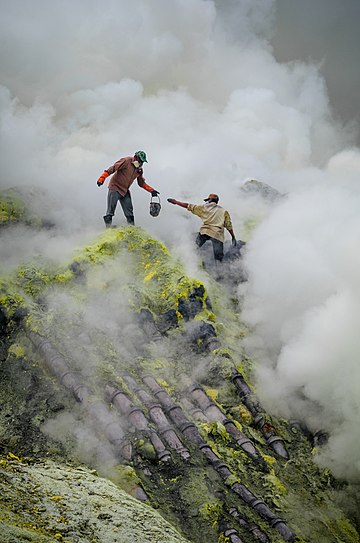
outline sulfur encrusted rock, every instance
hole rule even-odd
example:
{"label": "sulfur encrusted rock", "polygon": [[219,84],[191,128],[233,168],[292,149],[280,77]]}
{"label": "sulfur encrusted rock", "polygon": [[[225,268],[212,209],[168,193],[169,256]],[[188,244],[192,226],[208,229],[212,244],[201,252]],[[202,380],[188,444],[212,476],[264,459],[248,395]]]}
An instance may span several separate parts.
{"label": "sulfur encrusted rock", "polygon": [[61,266],[41,260],[26,262],[0,280],[0,503],[1,543],[44,542],[82,543],[173,542],[209,543],[228,542],[230,533],[248,543],[256,543],[255,534],[272,543],[295,540],[302,543],[358,543],[356,489],[316,465],[314,442],[296,421],[281,420],[266,412],[258,400],[252,377],[254,364],[242,346],[248,331],[241,318],[241,309],[229,289],[208,275],[204,281],[187,275],[182,264],[172,256],[168,248],[139,227],[107,229]]}
{"label": "sulfur encrusted rock", "polygon": [[24,463],[13,456],[0,459],[0,537],[1,543],[52,543],[56,542],[101,543],[189,543],[152,508],[142,503],[117,487],[111,482],[98,476],[95,472],[84,467],[77,468],[65,465],[56,464],[50,461],[37,464]]}

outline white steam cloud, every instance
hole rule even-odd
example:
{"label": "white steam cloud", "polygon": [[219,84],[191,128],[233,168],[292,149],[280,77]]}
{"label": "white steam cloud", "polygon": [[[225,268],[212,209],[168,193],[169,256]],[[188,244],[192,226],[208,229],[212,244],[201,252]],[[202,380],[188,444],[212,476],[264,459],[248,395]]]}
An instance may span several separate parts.
{"label": "white steam cloud", "polygon": [[258,385],[266,404],[279,413],[305,422],[311,431],[326,430],[330,436],[328,446],[322,450],[319,459],[323,465],[330,466],[338,476],[359,480],[360,470],[360,458],[358,448],[360,433],[357,422],[360,414],[360,341],[358,330],[360,319],[360,290],[358,278],[360,263],[357,248],[360,231],[360,220],[358,212],[360,201],[358,182],[360,167],[358,150],[343,152],[330,160],[320,179],[307,178],[304,188],[300,187],[285,199],[257,229],[247,251],[247,263],[249,282],[241,291],[245,297],[244,318],[255,326],[255,334],[246,340],[259,358]]}
{"label": "white steam cloud", "polygon": [[[0,146],[2,188],[17,187],[42,194],[41,214],[59,227],[47,241],[22,231],[15,238],[6,237],[0,255],[14,263],[39,252],[61,259],[77,243],[103,229],[102,216],[105,212],[106,189],[95,186],[100,173],[119,158],[142,148],[149,154],[144,176],[161,194],[163,209],[157,220],[148,215],[149,195],[134,185],[132,191],[136,221],[174,248],[182,256],[194,255],[191,234],[199,228],[198,220],[182,209],[166,204],[167,196],[198,203],[210,192],[219,192],[222,205],[230,210],[238,238],[243,234],[245,221],[258,209],[263,214],[263,203],[244,199],[239,190],[247,178],[259,179],[288,195],[267,213],[248,245],[246,259],[249,281],[238,293],[244,301],[244,317],[255,329],[247,341],[258,361],[259,391],[265,403],[280,413],[304,420],[314,431],[319,425],[331,434],[321,460],[341,476],[360,479],[359,441],[360,379],[358,326],[360,320],[358,239],[360,234],[359,203],[360,152],[353,144],[355,135],[333,120],[325,83],[315,65],[302,62],[282,65],[275,60],[269,41],[276,22],[276,0],[242,0],[223,3],[210,0],[134,0],[130,3],[123,0],[63,2],[0,0],[1,17]],[[126,224],[119,208],[115,222]]]}

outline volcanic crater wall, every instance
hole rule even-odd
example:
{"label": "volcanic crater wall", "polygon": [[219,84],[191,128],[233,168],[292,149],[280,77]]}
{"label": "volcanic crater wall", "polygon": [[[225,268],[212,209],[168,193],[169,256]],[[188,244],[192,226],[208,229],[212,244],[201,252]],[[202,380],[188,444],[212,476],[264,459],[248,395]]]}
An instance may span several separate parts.
{"label": "volcanic crater wall", "polygon": [[[180,263],[175,261],[165,246],[136,226],[107,230],[60,269],[44,262],[32,262],[1,279],[0,312],[1,336],[1,406],[0,415],[2,467],[11,471],[14,465],[35,467],[50,460],[56,464],[95,469],[99,475],[157,511],[181,534],[193,543],[302,541],[351,542],[359,541],[355,526],[340,506],[341,496],[346,495],[346,484],[335,480],[328,470],[320,470],[313,461],[314,441],[297,421],[279,420],[266,413],[258,400],[252,382],[252,364],[242,346],[242,339],[247,332],[241,320],[241,308],[235,304],[227,289],[209,275],[206,282],[187,277]],[[43,533],[57,541],[76,541],[70,518],[65,511],[62,522],[66,528],[57,536],[43,525]],[[15,526],[24,521],[7,514],[5,526]],[[12,508],[6,493],[2,495],[2,507]],[[34,525],[40,526],[44,519],[37,513]],[[32,531],[30,518],[26,529]]]}

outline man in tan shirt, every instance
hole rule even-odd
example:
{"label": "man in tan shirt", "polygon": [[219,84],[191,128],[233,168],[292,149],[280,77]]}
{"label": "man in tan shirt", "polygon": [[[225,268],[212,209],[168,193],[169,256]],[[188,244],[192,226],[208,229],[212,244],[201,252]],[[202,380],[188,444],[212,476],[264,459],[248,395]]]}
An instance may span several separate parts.
{"label": "man in tan shirt", "polygon": [[224,228],[230,233],[233,246],[236,246],[236,240],[229,212],[222,207],[218,205],[219,200],[219,196],[215,194],[210,194],[205,200],[205,204],[197,205],[178,201],[172,198],[167,199],[170,204],[178,205],[187,209],[192,213],[200,217],[204,221],[196,238],[196,243],[200,248],[208,239],[212,242],[215,261],[223,261],[224,251],[223,247],[224,243]]}
{"label": "man in tan shirt", "polygon": [[111,226],[116,207],[119,201],[128,223],[134,225],[134,215],[132,201],[130,191],[130,187],[136,179],[139,186],[148,192],[153,196],[157,196],[159,192],[146,183],[143,175],[143,171],[142,167],[143,163],[148,161],[144,151],[137,151],[133,156],[125,157],[120,159],[104,171],[97,181],[98,187],[102,186],[106,178],[112,174],[108,187],[107,208],[106,215],[103,217],[106,227]]}

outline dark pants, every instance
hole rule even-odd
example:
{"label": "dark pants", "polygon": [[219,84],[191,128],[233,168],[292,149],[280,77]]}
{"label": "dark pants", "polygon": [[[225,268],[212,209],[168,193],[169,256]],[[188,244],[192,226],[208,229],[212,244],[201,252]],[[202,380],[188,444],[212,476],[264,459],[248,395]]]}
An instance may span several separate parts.
{"label": "dark pants", "polygon": [[119,201],[128,224],[134,224],[134,215],[132,202],[131,195],[128,190],[125,195],[121,196],[117,191],[109,189],[108,191],[107,204],[107,211],[104,219],[107,224],[111,224],[112,218],[114,216],[116,207],[118,202]]}
{"label": "dark pants", "polygon": [[198,233],[196,240],[196,244],[200,247],[204,245],[206,241],[210,240],[212,243],[213,247],[213,251],[215,260],[222,262],[224,254],[223,246],[223,242],[220,241],[205,234]]}

